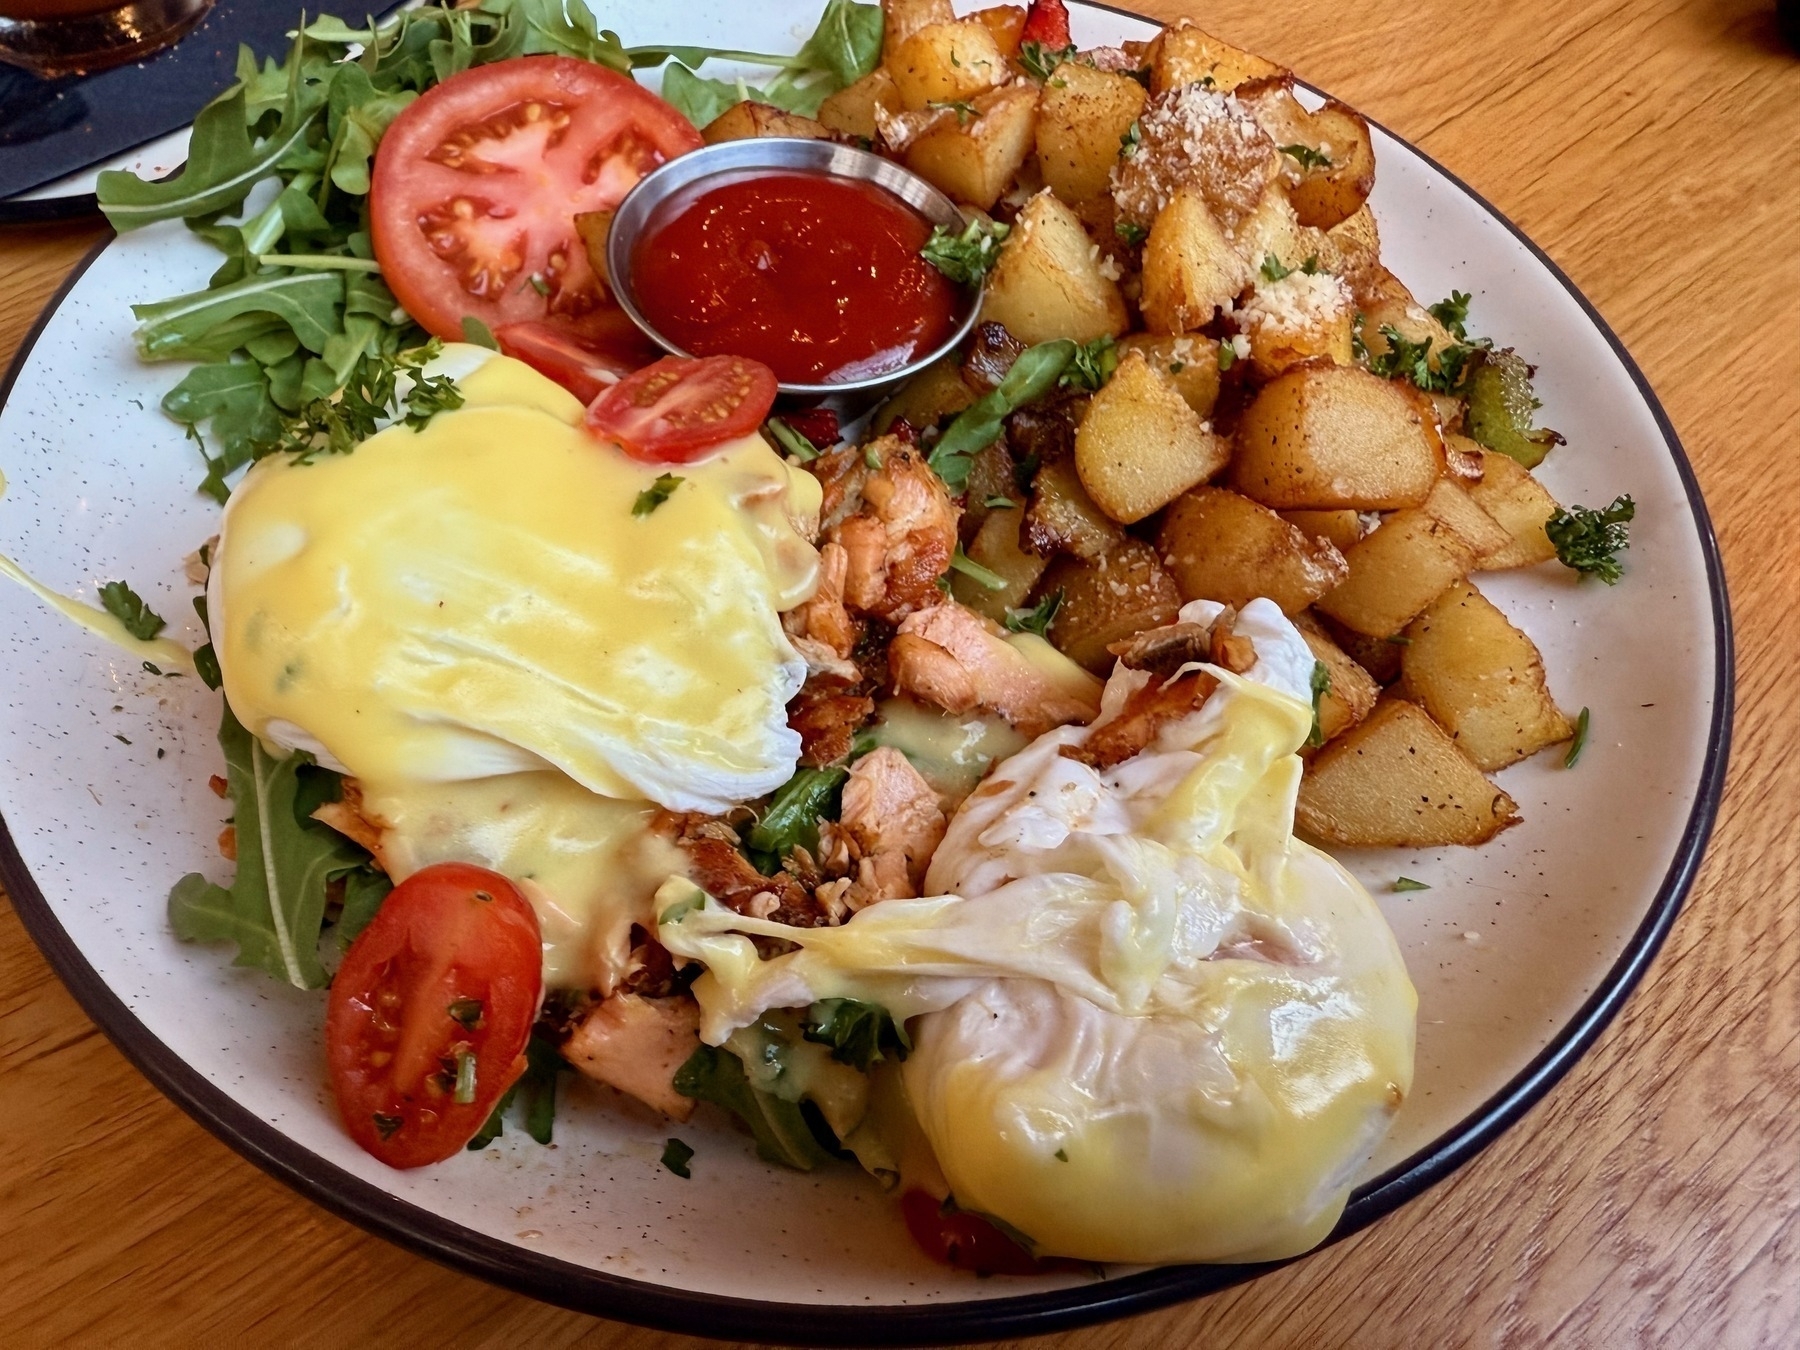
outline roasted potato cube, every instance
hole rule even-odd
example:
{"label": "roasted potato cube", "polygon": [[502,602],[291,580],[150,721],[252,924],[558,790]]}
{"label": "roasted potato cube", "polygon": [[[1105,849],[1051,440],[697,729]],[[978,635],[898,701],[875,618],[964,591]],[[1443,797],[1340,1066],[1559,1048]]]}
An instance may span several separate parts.
{"label": "roasted potato cube", "polygon": [[931,25],[953,22],[956,17],[950,0],[881,0],[884,21],[882,66],[891,66],[902,45],[917,32]]}
{"label": "roasted potato cube", "polygon": [[1322,741],[1327,743],[1365,719],[1374,708],[1382,688],[1363,667],[1333,641],[1320,623],[1308,614],[1296,615],[1294,622],[1316,660],[1324,664],[1329,672],[1329,685],[1319,701],[1319,722]]}
{"label": "roasted potato cube", "polygon": [[1299,792],[1295,823],[1307,836],[1327,845],[1355,847],[1423,847],[1484,843],[1519,819],[1515,802],[1481,773],[1424,710],[1400,698],[1382,698],[1368,718],[1327,746],[1310,763]]}
{"label": "roasted potato cube", "polygon": [[1347,367],[1353,360],[1354,305],[1347,287],[1336,277],[1324,272],[1310,274],[1297,269],[1276,281],[1260,280],[1247,302],[1237,312],[1239,327],[1250,343],[1252,367],[1259,378],[1269,380],[1302,363],[1319,359]]}
{"label": "roasted potato cube", "polygon": [[1124,540],[1124,533],[1092,500],[1082,486],[1073,463],[1069,461],[1045,463],[1037,472],[1021,538],[1024,547],[1045,557],[1064,552],[1085,559],[1097,558]]}
{"label": "roasted potato cube", "polygon": [[1199,487],[1177,499],[1166,512],[1158,537],[1158,551],[1185,600],[1208,599],[1240,607],[1256,597],[1268,597],[1290,616],[1304,609],[1346,577],[1346,561],[1328,541],[1311,538],[1264,507],[1239,494],[1220,488]]}
{"label": "roasted potato cube", "polygon": [[1355,660],[1379,685],[1385,686],[1399,680],[1404,639],[1399,637],[1372,637],[1356,632],[1327,615],[1314,611],[1309,615],[1337,645]]}
{"label": "roasted potato cube", "polygon": [[1373,214],[1365,203],[1355,214],[1324,232],[1324,245],[1320,253],[1321,262],[1329,270],[1352,282],[1354,292],[1356,279],[1367,275],[1379,265],[1380,241],[1378,227]]}
{"label": "roasted potato cube", "polygon": [[872,429],[878,436],[887,434],[896,420],[904,420],[917,430],[932,427],[943,417],[964,410],[976,400],[976,395],[963,380],[956,357],[948,356],[927,367],[909,380],[877,410],[872,420]]}
{"label": "roasted potato cube", "polygon": [[1075,462],[1081,482],[1097,505],[1115,520],[1128,525],[1146,517],[1222,469],[1231,457],[1228,443],[1212,431],[1160,371],[1147,362],[1141,350],[1127,349],[1111,379],[1092,399],[1077,432]]}
{"label": "roasted potato cube", "polygon": [[977,10],[968,17],[985,25],[1002,53],[1010,60],[1018,55],[1027,15],[1026,8],[1016,5],[996,5]]}
{"label": "roasted potato cube", "polygon": [[1466,577],[1476,561],[1476,550],[1455,530],[1423,507],[1395,512],[1344,554],[1350,573],[1340,585],[1317,601],[1318,609],[1364,635],[1380,638],[1396,634],[1450,585]]}
{"label": "roasted potato cube", "polygon": [[1496,520],[1477,504],[1468,491],[1454,479],[1447,477],[1435,484],[1422,508],[1440,520],[1462,536],[1474,552],[1477,566],[1485,559],[1511,546],[1512,537]]}
{"label": "roasted potato cube", "polygon": [[1543,662],[1534,642],[1467,581],[1453,584],[1405,629],[1408,645],[1402,648],[1402,676],[1406,693],[1428,711],[1479,769],[1492,772],[1572,737],[1574,725],[1557,707],[1548,690]]}
{"label": "roasted potato cube", "polygon": [[1361,539],[1365,531],[1362,515],[1352,509],[1324,511],[1294,510],[1278,512],[1282,518],[1311,536],[1327,540],[1341,551],[1348,549]]}
{"label": "roasted potato cube", "polygon": [[917,112],[933,104],[965,102],[1009,78],[1012,70],[987,26],[975,19],[932,24],[916,32],[900,45],[893,59],[886,63],[906,108]]}
{"label": "roasted potato cube", "polygon": [[1211,416],[1217,401],[1221,383],[1218,361],[1218,342],[1201,335],[1159,336],[1136,334],[1119,340],[1120,357],[1132,350],[1141,351],[1147,361],[1164,375],[1193,410],[1204,419]]}
{"label": "roasted potato cube", "polygon": [[1038,97],[1036,87],[1016,83],[978,95],[971,102],[972,116],[949,116],[914,140],[905,151],[905,165],[957,201],[989,211],[1007,189],[1033,149]]}
{"label": "roasted potato cube", "polygon": [[1321,231],[1307,229],[1300,224],[1280,184],[1272,181],[1263,192],[1256,205],[1239,223],[1232,233],[1235,249],[1251,278],[1260,280],[1260,270],[1270,255],[1297,269],[1310,258],[1321,257],[1326,253],[1327,236]]}
{"label": "roasted potato cube", "polygon": [[1359,114],[1332,99],[1310,117],[1309,134],[1303,142],[1324,160],[1302,166],[1294,157],[1284,155],[1284,162],[1296,172],[1287,194],[1302,225],[1328,229],[1344,223],[1362,209],[1375,183],[1375,158],[1367,121]]}
{"label": "roasted potato cube", "polygon": [[1084,343],[1099,337],[1123,333],[1129,321],[1117,283],[1103,273],[1092,242],[1075,213],[1048,191],[1033,196],[1020,214],[989,277],[981,308],[981,320],[1001,323],[1015,337],[1030,345],[1066,337]]}
{"label": "roasted potato cube", "polygon": [[1378,264],[1353,282],[1356,301],[1365,318],[1361,331],[1365,346],[1371,355],[1385,355],[1392,347],[1382,329],[1391,327],[1409,342],[1430,344],[1432,368],[1437,367],[1437,353],[1457,341],[1436,317],[1418,303],[1409,290],[1392,272]]}
{"label": "roasted potato cube", "polygon": [[1479,559],[1478,570],[1502,570],[1534,565],[1554,558],[1557,553],[1545,530],[1546,521],[1561,508],[1555,499],[1527,469],[1507,455],[1485,449],[1480,451],[1483,469],[1482,479],[1468,487],[1469,496],[1506,530],[1511,540],[1506,546]]}
{"label": "roasted potato cube", "polygon": [[763,137],[783,137],[817,139],[830,139],[831,130],[815,119],[784,111],[773,106],[752,101],[743,101],[731,107],[707,125],[700,134],[707,144]]}
{"label": "roasted potato cube", "polygon": [[1207,34],[1184,17],[1163,30],[1151,43],[1145,55],[1151,74],[1151,93],[1156,95],[1201,81],[1220,92],[1229,92],[1245,82],[1283,74],[1282,67]]}
{"label": "roasted potato cube", "polygon": [[1290,509],[1389,509],[1422,503],[1445,468],[1443,451],[1428,404],[1407,386],[1379,378],[1358,367],[1319,363],[1292,369],[1264,386],[1246,409],[1239,424],[1232,478],[1238,490],[1270,507]]}
{"label": "roasted potato cube", "polygon": [[1111,172],[1119,157],[1121,139],[1142,112],[1147,98],[1143,87],[1129,76],[1070,61],[1058,67],[1054,78],[1044,87],[1035,138],[1038,160],[1046,184],[1066,203],[1078,207],[1108,193]]}
{"label": "roasted potato cube", "polygon": [[898,87],[886,67],[879,67],[849,86],[826,97],[818,111],[818,120],[832,131],[848,136],[874,141],[878,137],[877,109],[890,116],[901,111],[902,105]]}
{"label": "roasted potato cube", "polygon": [[1173,581],[1158,562],[1154,550],[1140,540],[1128,539],[1100,557],[1089,559],[1063,558],[1053,563],[1040,582],[1037,593],[1046,597],[1060,590],[1064,596],[1049,629],[1050,642],[1078,664],[1098,675],[1111,670],[1114,658],[1106,649],[1108,644],[1174,621],[1182,600]]}
{"label": "roasted potato cube", "polygon": [[996,622],[1002,622],[1008,609],[1021,606],[1049,564],[1046,557],[1021,549],[1019,541],[1024,512],[1020,507],[991,509],[965,551],[970,560],[1003,578],[1006,585],[995,590],[960,571],[952,572],[952,594],[955,599]]}
{"label": "roasted potato cube", "polygon": [[1146,325],[1156,333],[1180,334],[1202,327],[1249,283],[1252,274],[1197,189],[1183,187],[1156,215],[1145,244],[1142,267],[1142,309]]}

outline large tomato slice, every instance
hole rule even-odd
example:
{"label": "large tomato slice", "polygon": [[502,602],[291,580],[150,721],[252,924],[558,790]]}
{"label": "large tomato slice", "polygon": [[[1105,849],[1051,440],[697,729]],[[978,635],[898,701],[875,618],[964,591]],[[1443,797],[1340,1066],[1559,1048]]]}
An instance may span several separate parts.
{"label": "large tomato slice", "polygon": [[497,873],[466,864],[438,864],[415,873],[394,890],[352,945],[329,990],[326,1047],[331,1084],[346,1129],[363,1149],[397,1169],[442,1161],[462,1148],[489,1116],[499,1099],[526,1068],[524,1051],[541,999],[541,937],[536,914],[516,886]]}
{"label": "large tomato slice", "polygon": [[587,424],[596,435],[618,443],[632,458],[655,463],[688,462],[717,444],[752,433],[767,417],[779,389],[774,372],[759,362],[736,356],[694,358],[669,356],[638,371],[608,388],[588,407]]}
{"label": "large tomato slice", "polygon": [[612,306],[605,285],[592,268],[572,220],[577,213],[611,209],[651,169],[702,144],[699,134],[679,112],[626,77],[584,60],[541,54],[503,61],[457,73],[420,97],[395,119],[379,142],[370,193],[372,241],[385,280],[403,306],[431,333],[446,340],[461,340],[463,317],[474,316],[496,331],[503,324],[545,320],[579,331]]}

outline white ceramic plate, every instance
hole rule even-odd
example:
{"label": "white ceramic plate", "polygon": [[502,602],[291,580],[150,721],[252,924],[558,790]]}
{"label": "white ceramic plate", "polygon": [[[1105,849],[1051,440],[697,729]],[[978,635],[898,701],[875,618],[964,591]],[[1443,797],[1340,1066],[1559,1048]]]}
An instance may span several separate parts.
{"label": "white ceramic plate", "polygon": [[[386,1170],[343,1136],[326,1093],[319,1039],[324,999],[229,966],[227,951],[178,945],[164,924],[168,885],[187,871],[224,872],[214,844],[225,810],[205,785],[217,768],[216,699],[192,680],[158,678],[49,614],[16,588],[0,585],[0,817],[0,872],[35,938],[86,1008],[159,1087],[252,1160],[328,1207],[426,1254],[541,1297],[620,1319],[744,1338],[896,1343],[1026,1334],[1143,1310],[1244,1279],[1246,1268],[1196,1267],[982,1281],[928,1263],[908,1242],[893,1204],[853,1167],[800,1175],[759,1163],[743,1135],[704,1114],[678,1131],[697,1151],[690,1182],[658,1165],[670,1124],[600,1088],[568,1091],[550,1150],[511,1130],[497,1146],[415,1174]],[[1639,504],[1625,580],[1612,590],[1554,567],[1482,578],[1482,588],[1536,638],[1563,705],[1593,708],[1589,745],[1576,771],[1549,754],[1500,775],[1526,822],[1480,850],[1360,853],[1347,860],[1383,902],[1421,996],[1416,1088],[1338,1230],[1354,1231],[1459,1165],[1515,1119],[1578,1057],[1621,1003],[1665,934],[1696,866],[1718,802],[1731,715],[1729,619],[1716,547],[1686,460],[1660,408],[1616,338],[1552,262],[1453,176],[1392,136],[1379,132],[1376,207],[1389,265],[1422,297],[1472,291],[1474,326],[1537,362],[1546,420],[1569,437],[1541,474],[1560,501],[1599,505],[1628,490]],[[0,393],[0,463],[11,482],[0,508],[0,546],[41,579],[91,598],[102,581],[127,577],[191,644],[199,639],[180,560],[215,528],[193,449],[155,407],[180,372],[135,361],[128,304],[199,287],[214,264],[210,252],[174,224],[131,235],[101,249],[48,309]],[[600,0],[602,19],[628,38],[791,50],[817,16],[814,0],[685,5]],[[1148,35],[1151,25],[1126,14],[1082,6],[1073,17],[1083,46]],[[1399,874],[1430,883],[1430,891],[1390,894]]]}

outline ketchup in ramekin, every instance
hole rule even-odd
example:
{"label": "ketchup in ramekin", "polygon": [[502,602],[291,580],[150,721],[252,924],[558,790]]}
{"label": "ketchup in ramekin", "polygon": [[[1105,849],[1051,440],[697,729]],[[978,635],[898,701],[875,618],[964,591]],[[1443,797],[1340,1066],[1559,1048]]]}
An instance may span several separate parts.
{"label": "ketchup in ramekin", "polygon": [[658,208],[631,249],[631,286],[642,317],[664,337],[694,355],[738,355],[764,362],[784,384],[829,384],[863,379],[900,368],[944,343],[956,329],[958,289],[919,255],[931,232],[931,224],[903,200],[874,183],[807,172],[774,170],[724,175],[699,181]]}

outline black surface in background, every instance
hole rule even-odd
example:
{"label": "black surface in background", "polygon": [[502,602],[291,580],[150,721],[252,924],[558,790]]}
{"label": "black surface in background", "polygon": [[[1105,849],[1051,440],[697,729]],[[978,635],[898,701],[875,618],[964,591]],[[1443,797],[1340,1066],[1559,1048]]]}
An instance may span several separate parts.
{"label": "black surface in background", "polygon": [[[259,58],[284,56],[301,10],[300,0],[218,0],[201,24],[177,43],[141,61],[89,74],[46,79],[0,64],[0,198],[10,197],[80,170],[186,125],[207,102],[234,83],[238,46],[247,43]],[[350,16],[362,17],[364,4],[342,6]],[[7,203],[0,201],[0,220],[8,218]],[[365,8],[380,13],[390,5],[379,3]]]}

